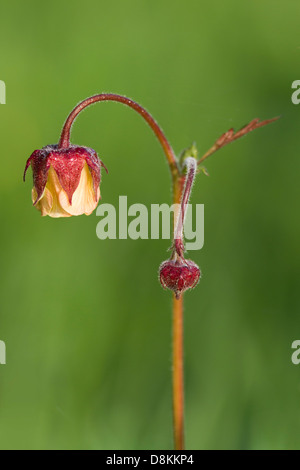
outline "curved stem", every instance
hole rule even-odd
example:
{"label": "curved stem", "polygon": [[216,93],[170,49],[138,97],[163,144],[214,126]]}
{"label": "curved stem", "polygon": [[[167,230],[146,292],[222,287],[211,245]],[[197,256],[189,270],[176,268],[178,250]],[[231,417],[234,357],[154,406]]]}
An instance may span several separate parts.
{"label": "curved stem", "polygon": [[104,94],[98,94],[88,98],[78,104],[70,113],[64,125],[59,143],[59,148],[66,148],[70,146],[70,132],[74,121],[80,112],[87,107],[99,101],[113,101],[121,103],[128,106],[133,109],[141,115],[152,129],[159,141],[165,153],[173,179],[178,173],[178,164],[173,150],[164,133],[152,116],[141,106],[137,103],[130,99],[120,95],[102,93]]}
{"label": "curved stem", "polygon": [[[141,115],[152,129],[159,141],[164,151],[171,172],[173,184],[173,202],[179,205],[182,200],[183,208],[187,197],[182,196],[185,179],[187,180],[184,194],[189,194],[194,176],[190,176],[184,177],[179,168],[178,163],[173,150],[161,128],[149,113],[141,106],[132,100],[120,95],[106,93],[95,95],[86,99],[77,105],[70,113],[64,125],[59,143],[59,148],[68,148],[70,145],[70,134],[73,123],[80,112],[88,106],[100,101],[116,101],[128,106],[133,109]],[[183,369],[183,295],[178,300],[174,294],[173,299],[173,414],[174,436],[175,450],[184,450],[184,392]],[[178,217],[174,216],[174,225]]]}

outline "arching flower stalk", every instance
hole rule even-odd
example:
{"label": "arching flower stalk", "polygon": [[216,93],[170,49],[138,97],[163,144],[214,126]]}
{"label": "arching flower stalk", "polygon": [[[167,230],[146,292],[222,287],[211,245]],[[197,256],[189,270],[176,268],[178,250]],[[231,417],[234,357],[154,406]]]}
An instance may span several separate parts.
{"label": "arching flower stalk", "polygon": [[210,155],[224,146],[251,131],[275,120],[261,121],[256,119],[236,133],[231,129],[220,137],[209,151],[198,160],[197,152],[194,147],[183,154],[183,158],[177,159],[164,133],[152,116],[141,106],[130,99],[120,95],[103,93],[87,98],[76,106],[68,117],[62,131],[59,143],[54,145],[48,145],[40,150],[34,151],[27,161],[24,173],[24,177],[30,165],[33,171],[33,181],[32,198],[34,206],[41,211],[42,216],[48,215],[52,217],[70,217],[71,215],[90,214],[98,204],[100,197],[99,185],[101,180],[101,167],[106,168],[94,150],[88,147],[77,146],[70,144],[70,132],[75,119],[81,111],[90,105],[102,101],[115,101],[123,104],[131,108],[140,114],[154,132],[162,147],[168,163],[172,179],[173,195],[173,201],[175,205],[181,204],[174,231],[174,237],[170,259],[160,265],[160,279],[163,286],[173,290],[173,411],[174,445],[176,450],[184,450],[184,424],[183,401],[184,380],[183,375],[183,295],[185,290],[195,287],[200,278],[200,270],[193,261],[184,259],[184,242],[183,235],[185,214],[196,172],[196,166],[200,164]]}

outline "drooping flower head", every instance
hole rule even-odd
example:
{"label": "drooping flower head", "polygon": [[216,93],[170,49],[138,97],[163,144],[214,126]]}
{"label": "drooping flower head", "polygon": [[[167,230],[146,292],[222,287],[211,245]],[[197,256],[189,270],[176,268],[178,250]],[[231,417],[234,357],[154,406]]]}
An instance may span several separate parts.
{"label": "drooping flower head", "polygon": [[101,166],[106,168],[99,158],[96,152],[91,148],[72,145],[66,148],[61,148],[57,145],[49,145],[39,150],[35,150],[27,161],[24,173],[24,179],[29,166],[31,165],[33,172],[33,179],[32,200],[35,207],[40,210],[42,216],[59,217],[69,217],[73,215],[91,214],[98,204],[100,197],[100,191],[99,186],[101,178]]}

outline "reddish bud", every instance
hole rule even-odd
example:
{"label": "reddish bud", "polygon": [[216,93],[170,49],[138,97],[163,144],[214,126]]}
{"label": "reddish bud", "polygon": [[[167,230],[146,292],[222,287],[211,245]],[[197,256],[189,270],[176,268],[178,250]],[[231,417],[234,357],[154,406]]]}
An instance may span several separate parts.
{"label": "reddish bud", "polygon": [[24,173],[24,181],[28,167],[31,165],[33,172],[33,182],[32,199],[33,203],[41,212],[42,216],[48,215],[52,217],[69,217],[72,215],[91,214],[97,205],[100,198],[100,191],[99,187],[101,176],[101,166],[104,166],[98,157],[97,153],[92,149],[85,147],[71,146],[67,148],[58,148],[58,145],[49,145],[39,150],[34,151],[27,161]]}
{"label": "reddish bud", "polygon": [[192,261],[190,260],[179,259],[178,261],[170,260],[163,262],[160,266],[160,281],[163,287],[170,289],[174,291],[177,299],[179,299],[181,294],[186,290],[195,287],[199,281],[201,274],[199,267]]}

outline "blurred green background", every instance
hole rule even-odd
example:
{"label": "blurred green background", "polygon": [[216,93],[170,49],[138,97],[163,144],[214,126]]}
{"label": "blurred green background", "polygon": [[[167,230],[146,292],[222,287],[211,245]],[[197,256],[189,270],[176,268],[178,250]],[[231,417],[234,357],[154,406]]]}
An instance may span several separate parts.
{"label": "blurred green background", "polygon": [[[98,240],[95,229],[99,219],[96,215],[59,219],[43,218],[31,205],[31,169],[25,185],[21,182],[25,161],[34,149],[57,142],[62,125],[72,106],[89,95],[104,91],[124,94],[143,104],[161,124],[177,153],[196,140],[201,155],[231,126],[237,129],[256,117],[265,119],[280,115],[282,119],[223,149],[206,161],[210,177],[198,176],[191,202],[205,204],[205,247],[188,255],[202,268],[203,276],[199,287],[185,296],[186,443],[188,449],[300,449],[300,367],[291,363],[291,342],[300,338],[299,319],[299,118],[300,108],[291,103],[291,83],[300,77],[299,2],[270,0],[249,2],[149,0],[67,2],[58,0],[47,3],[29,0],[6,3],[1,6],[1,58],[0,79],[7,83],[7,104],[0,106],[1,142],[0,203],[1,207],[0,336],[7,346],[7,365],[0,365],[0,445],[1,449],[172,449],[171,379],[171,295],[157,283],[157,267],[168,255],[168,240]],[[111,172],[103,175],[101,190],[103,203],[117,204],[119,195],[127,195],[129,204],[171,203],[170,178],[161,148],[139,115],[119,104],[101,103],[82,114],[73,129],[72,142],[95,148]]]}

